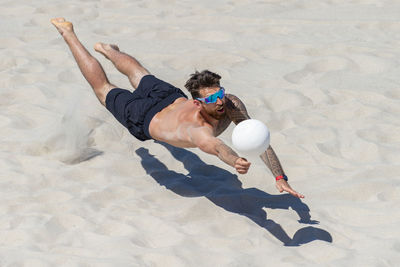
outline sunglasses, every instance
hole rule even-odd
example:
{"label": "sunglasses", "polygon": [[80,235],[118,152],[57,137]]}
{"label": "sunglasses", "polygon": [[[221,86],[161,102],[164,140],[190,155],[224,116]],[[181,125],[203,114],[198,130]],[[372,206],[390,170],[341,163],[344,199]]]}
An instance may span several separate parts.
{"label": "sunglasses", "polygon": [[211,103],[215,103],[219,97],[222,100],[224,98],[225,94],[225,89],[222,87],[220,87],[220,90],[213,94],[207,97],[203,98],[197,98],[195,99],[203,102],[207,104]]}

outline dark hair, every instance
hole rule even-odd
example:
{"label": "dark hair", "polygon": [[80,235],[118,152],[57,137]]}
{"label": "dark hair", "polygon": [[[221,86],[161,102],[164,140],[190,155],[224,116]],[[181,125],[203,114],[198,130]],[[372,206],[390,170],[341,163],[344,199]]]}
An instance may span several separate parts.
{"label": "dark hair", "polygon": [[186,82],[185,86],[186,88],[191,94],[193,98],[197,98],[201,96],[200,95],[199,92],[201,88],[210,87],[218,87],[220,86],[220,82],[221,77],[217,74],[207,70],[204,70],[201,72],[196,71],[193,75],[192,73],[190,79]]}

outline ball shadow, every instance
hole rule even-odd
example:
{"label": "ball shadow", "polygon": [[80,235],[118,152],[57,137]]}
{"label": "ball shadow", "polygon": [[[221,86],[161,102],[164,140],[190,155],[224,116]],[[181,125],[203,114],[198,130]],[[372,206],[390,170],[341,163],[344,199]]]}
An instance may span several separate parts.
{"label": "ball shadow", "polygon": [[242,184],[237,176],[221,168],[211,165],[206,164],[195,154],[185,149],[177,148],[161,142],[157,142],[165,147],[170,151],[174,158],[182,162],[189,174],[184,174],[169,170],[168,168],[145,148],[140,148],[135,151],[141,158],[141,163],[147,173],[161,185],[181,196],[186,197],[205,197],[218,206],[230,212],[245,216],[269,232],[286,246],[297,246],[317,240],[322,240],[328,242],[332,242],[332,237],[327,231],[311,226],[300,228],[291,239],[280,225],[267,217],[267,214],[263,208],[272,209],[292,209],[298,214],[300,223],[307,224],[318,224],[319,222],[311,219],[309,207],[299,199],[288,194],[271,195],[256,188],[250,188],[246,189],[242,188]]}

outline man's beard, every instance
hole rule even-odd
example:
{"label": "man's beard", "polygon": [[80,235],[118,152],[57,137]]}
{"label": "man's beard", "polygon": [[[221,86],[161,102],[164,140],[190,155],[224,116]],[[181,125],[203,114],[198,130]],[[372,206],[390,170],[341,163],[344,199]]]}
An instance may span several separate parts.
{"label": "man's beard", "polygon": [[210,116],[215,119],[219,120],[225,116],[225,109],[224,112],[219,112],[216,110],[215,110],[211,113],[209,113]]}

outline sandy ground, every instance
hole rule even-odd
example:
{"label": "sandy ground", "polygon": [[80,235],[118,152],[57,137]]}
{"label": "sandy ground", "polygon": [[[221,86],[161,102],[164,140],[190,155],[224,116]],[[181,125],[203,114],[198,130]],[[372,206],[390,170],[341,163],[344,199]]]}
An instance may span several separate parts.
{"label": "sandy ground", "polygon": [[[399,266],[400,262],[400,168],[399,164],[400,134],[400,2],[384,0],[144,1],[59,1],[10,1],[2,0],[0,13],[0,266],[320,266]],[[124,51],[137,57],[153,74],[181,88],[193,70],[209,69],[223,75],[222,86],[245,101],[251,117],[264,121],[271,130],[271,141],[294,188],[306,196],[302,201],[275,190],[273,176],[261,161],[255,159],[248,174],[238,176],[232,168],[197,149],[177,149],[152,141],[140,142],[128,133],[97,101],[89,86],[81,75],[67,46],[49,20],[62,15],[74,23],[77,34],[90,51],[96,42],[115,43]],[[113,83],[130,89],[128,81],[103,57],[96,55]],[[220,137],[229,144],[233,125]]]}

